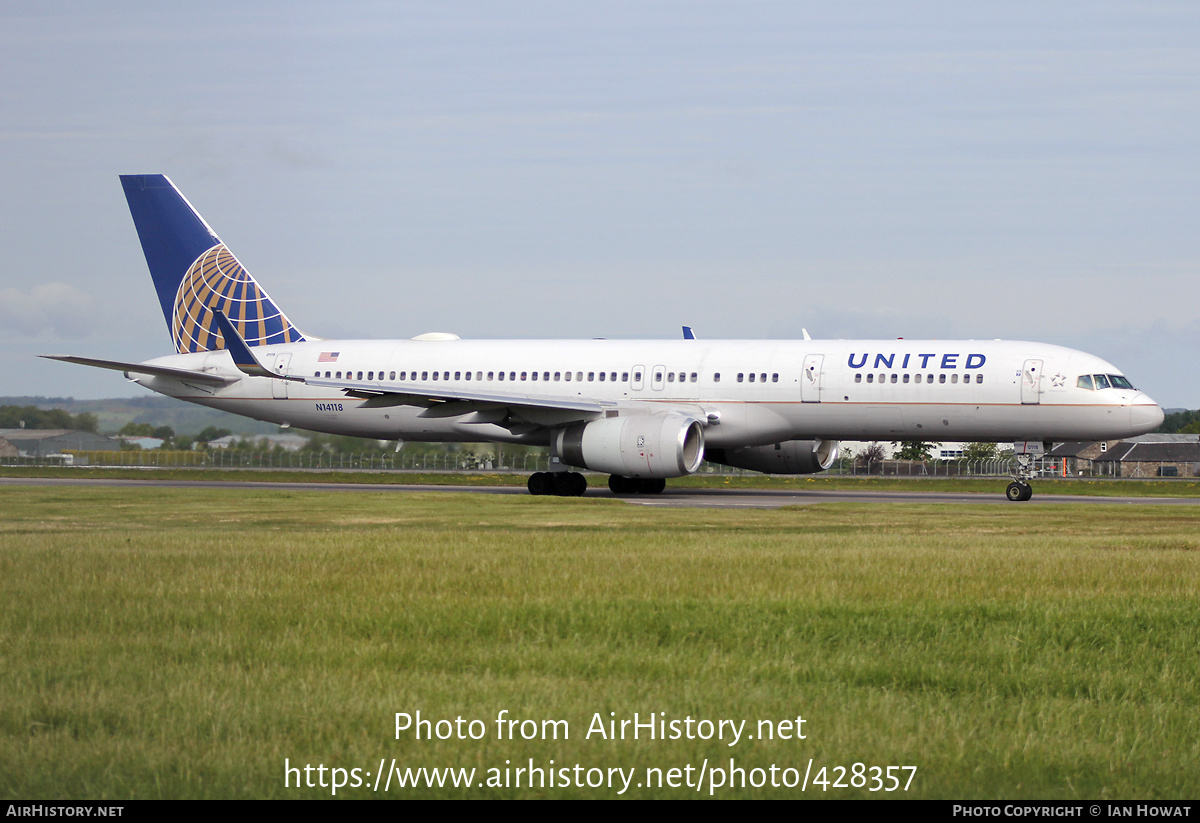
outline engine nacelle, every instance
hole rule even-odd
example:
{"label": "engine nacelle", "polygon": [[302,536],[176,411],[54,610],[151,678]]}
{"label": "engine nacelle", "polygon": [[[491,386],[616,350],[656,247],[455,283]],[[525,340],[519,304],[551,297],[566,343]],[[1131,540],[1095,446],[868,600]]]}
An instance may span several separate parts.
{"label": "engine nacelle", "polygon": [[839,452],[839,441],[815,440],[791,440],[771,445],[733,449],[710,449],[706,457],[709,461],[744,469],[775,474],[811,474],[827,469],[837,460]]}
{"label": "engine nacelle", "polygon": [[677,477],[693,473],[699,468],[704,458],[703,429],[700,421],[683,414],[667,414],[619,416],[568,427],[556,435],[556,450],[561,460],[569,465],[626,477],[647,478]]}

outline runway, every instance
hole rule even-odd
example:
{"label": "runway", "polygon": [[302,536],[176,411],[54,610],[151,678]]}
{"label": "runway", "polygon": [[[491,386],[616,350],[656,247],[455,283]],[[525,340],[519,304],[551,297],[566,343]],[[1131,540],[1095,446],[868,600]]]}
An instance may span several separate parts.
{"label": "runway", "polygon": [[[1200,505],[1200,497],[1110,497],[1038,494],[1036,486],[1033,499],[1022,504],[1008,501],[1004,495],[1004,484],[998,481],[996,493],[893,492],[870,490],[790,490],[667,489],[662,494],[615,496],[605,487],[590,487],[584,499],[618,499],[633,505],[657,507],[724,508],[754,508],[763,509],[831,503],[880,503],[990,504],[1012,506],[1074,504]],[[460,493],[506,495],[528,495],[524,488],[512,486],[449,486],[402,484],[308,483],[167,480],[143,479],[24,478],[0,477],[0,486],[83,486],[117,488],[206,488],[302,491],[401,493]]]}

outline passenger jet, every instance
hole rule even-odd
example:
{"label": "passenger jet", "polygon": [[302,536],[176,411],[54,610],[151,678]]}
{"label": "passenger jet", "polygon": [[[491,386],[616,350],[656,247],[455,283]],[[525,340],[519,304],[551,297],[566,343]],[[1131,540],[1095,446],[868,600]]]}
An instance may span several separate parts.
{"label": "passenger jet", "polygon": [[[998,340],[814,340],[671,340],[464,340],[453,334],[430,333],[403,340],[330,340],[303,333],[276,305],[167,177],[155,174],[120,177],[176,353],[139,363],[54,355],[52,359],[122,371],[128,379],[167,396],[290,427],[385,440],[512,443],[549,447],[552,471],[534,473],[527,483],[531,494],[583,495],[588,483],[570,467],[608,473],[610,489],[617,494],[661,493],[667,479],[694,473],[704,460],[766,473],[807,474],[827,469],[837,457],[839,440],[1043,442],[1118,439],[1152,431],[1163,422],[1163,411],[1110,363],[1082,351],[1041,343]],[[1018,471],[1005,492],[1012,501],[1031,498],[1032,457],[1020,453]]]}

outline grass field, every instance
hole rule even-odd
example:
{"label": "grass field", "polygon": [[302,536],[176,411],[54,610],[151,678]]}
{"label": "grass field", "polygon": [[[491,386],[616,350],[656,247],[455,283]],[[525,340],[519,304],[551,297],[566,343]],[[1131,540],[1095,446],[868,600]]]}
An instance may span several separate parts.
{"label": "grass field", "polygon": [[[0,477],[27,477],[179,480],[208,482],[219,481],[314,483],[398,484],[470,486],[525,486],[529,474],[486,472],[443,472],[188,468],[115,468],[22,466],[0,466]],[[814,475],[810,476],[732,475],[697,474],[668,480],[668,488],[775,489],[827,490],[922,491],[1003,495],[1008,477],[903,477]],[[1064,479],[1050,477],[1033,480],[1036,495],[1071,495],[1113,497],[1200,497],[1200,479]],[[588,474],[589,487],[596,489],[607,488],[607,474]]]}
{"label": "grass field", "polygon": [[[730,764],[746,769],[819,768],[917,766],[907,794],[809,785],[803,796],[1003,798],[1192,798],[1200,796],[1200,608],[1200,514],[1187,507],[1045,505],[1037,507],[827,504],[780,510],[649,510],[609,500],[428,494],[4,487],[0,536],[0,790],[9,798],[328,797],[330,788],[285,788],[284,763],[358,769],[368,785],[340,788],[337,797],[614,797],[618,788],[528,788],[500,787],[370,789],[382,758],[401,767],[465,767],[486,785],[491,767],[635,769],[626,797],[708,797],[710,787],[637,787],[650,770]],[[633,714],[745,722],[753,740],[585,740],[592,718],[631,719]],[[394,713],[420,711],[423,718],[482,720],[487,732],[481,740],[396,738]],[[566,719],[570,739],[498,740],[494,720],[502,709],[513,719]],[[759,740],[757,722],[804,718],[805,740]],[[716,789],[715,797],[802,795],[768,785]]]}

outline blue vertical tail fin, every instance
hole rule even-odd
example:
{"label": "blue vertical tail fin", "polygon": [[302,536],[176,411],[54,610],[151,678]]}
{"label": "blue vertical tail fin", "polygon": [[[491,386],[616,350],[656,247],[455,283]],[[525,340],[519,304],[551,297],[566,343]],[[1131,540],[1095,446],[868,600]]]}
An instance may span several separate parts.
{"label": "blue vertical tail fin", "polygon": [[223,342],[212,311],[218,308],[231,321],[249,347],[303,341],[305,337],[282,312],[166,176],[154,175],[121,175],[121,182],[177,353],[211,351],[223,348]]}

